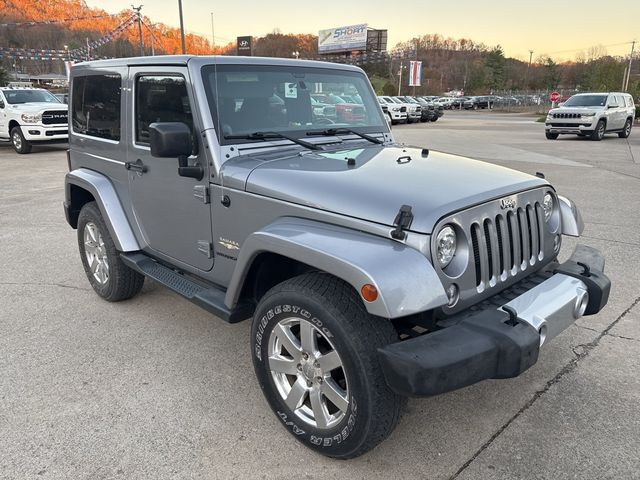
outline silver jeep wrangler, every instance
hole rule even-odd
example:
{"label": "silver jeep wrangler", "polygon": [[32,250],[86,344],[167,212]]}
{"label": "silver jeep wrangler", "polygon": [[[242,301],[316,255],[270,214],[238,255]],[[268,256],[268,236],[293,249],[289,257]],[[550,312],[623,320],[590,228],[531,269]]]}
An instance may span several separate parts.
{"label": "silver jeep wrangler", "polygon": [[[104,299],[117,302],[137,295],[147,276],[230,323],[253,317],[249,350],[263,394],[286,429],[307,446],[334,458],[351,458],[365,453],[387,437],[397,424],[407,396],[429,396],[461,388],[486,379],[515,377],[536,363],[541,348],[581,316],[597,314],[607,303],[610,286],[599,251],[580,246],[566,263],[557,263],[563,235],[579,236],[584,226],[576,206],[541,178],[474,160],[395,143],[368,79],[360,68],[336,64],[267,58],[168,56],[99,61],[73,66],[71,86],[69,172],[66,176],[65,214],[69,225],[77,230],[81,260],[92,288]],[[360,100],[332,118],[313,108],[312,94],[348,95]]]}

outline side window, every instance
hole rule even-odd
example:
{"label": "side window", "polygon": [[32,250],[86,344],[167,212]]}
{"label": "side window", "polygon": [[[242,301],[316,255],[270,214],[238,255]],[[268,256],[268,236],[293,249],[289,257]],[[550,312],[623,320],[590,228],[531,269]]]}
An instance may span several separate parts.
{"label": "side window", "polygon": [[74,78],[72,88],[72,128],[74,132],[100,138],[118,141],[120,140],[121,121],[121,76],[116,74],[109,74],[105,75],[92,75]]}
{"label": "side window", "polygon": [[633,101],[631,96],[626,96],[626,106],[629,107],[633,107]]}
{"label": "side window", "polygon": [[617,97],[613,95],[611,95],[609,96],[608,105],[610,107],[617,107],[618,105]]}
{"label": "side window", "polygon": [[148,145],[150,140],[149,125],[156,122],[181,122],[186,124],[193,133],[194,124],[184,77],[178,76],[166,76],[155,75],[151,76],[141,76],[136,79],[135,143]]}

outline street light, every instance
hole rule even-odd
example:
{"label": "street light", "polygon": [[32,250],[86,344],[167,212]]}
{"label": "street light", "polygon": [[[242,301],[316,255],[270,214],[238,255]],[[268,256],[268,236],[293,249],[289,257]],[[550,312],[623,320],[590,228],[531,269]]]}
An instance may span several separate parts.
{"label": "street light", "polygon": [[181,39],[181,45],[182,55],[186,54],[185,41],[184,26],[183,17],[182,4],[182,0],[178,0],[179,14],[180,23]]}

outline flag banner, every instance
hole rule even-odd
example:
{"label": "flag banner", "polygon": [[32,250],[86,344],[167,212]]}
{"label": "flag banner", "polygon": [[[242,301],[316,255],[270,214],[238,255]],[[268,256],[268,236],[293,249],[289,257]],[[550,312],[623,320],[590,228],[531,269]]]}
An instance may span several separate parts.
{"label": "flag banner", "polygon": [[422,61],[410,61],[409,84],[409,86],[421,86],[422,70]]}

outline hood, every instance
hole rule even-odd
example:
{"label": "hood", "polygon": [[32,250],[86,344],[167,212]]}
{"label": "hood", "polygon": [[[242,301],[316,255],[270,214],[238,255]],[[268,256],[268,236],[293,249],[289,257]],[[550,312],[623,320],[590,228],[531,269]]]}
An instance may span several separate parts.
{"label": "hood", "polygon": [[591,113],[599,110],[603,110],[605,107],[597,106],[586,106],[566,107],[561,107],[549,110],[549,114],[558,113],[568,113],[572,114],[577,113]]}
{"label": "hood", "polygon": [[[548,184],[540,178],[491,164],[449,154],[431,151],[424,155],[422,148],[369,146],[363,148],[328,152],[314,152],[302,155],[288,153],[286,157],[275,159],[272,153],[262,158],[258,155],[240,157],[225,163],[224,171],[228,168],[228,180],[232,177],[238,187],[243,185],[248,192],[381,224],[392,226],[401,205],[411,205],[414,218],[410,230],[422,233],[430,233],[439,219],[448,214],[492,199]],[[348,165],[347,158],[355,159],[355,166]]]}
{"label": "hood", "polygon": [[17,104],[10,104],[10,108],[16,111],[27,112],[38,112],[46,110],[61,111],[67,111],[69,107],[65,104],[46,102],[29,102],[31,103]]}

